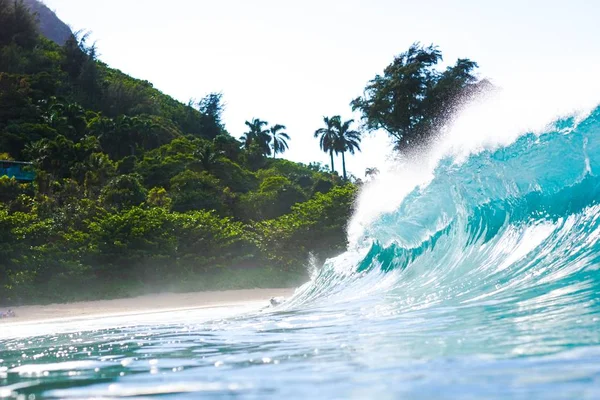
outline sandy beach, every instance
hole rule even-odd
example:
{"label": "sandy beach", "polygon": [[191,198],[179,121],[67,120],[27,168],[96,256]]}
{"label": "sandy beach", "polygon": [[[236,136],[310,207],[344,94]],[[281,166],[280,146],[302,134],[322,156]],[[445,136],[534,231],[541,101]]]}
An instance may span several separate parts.
{"label": "sandy beach", "polygon": [[[191,309],[235,306],[250,302],[264,302],[266,306],[271,297],[289,297],[294,293],[294,289],[250,289],[246,290],[239,290],[187,293],[166,293],[147,295],[133,298],[79,302],[64,304],[12,307],[16,317],[0,319],[0,324],[45,321],[51,320],[85,318],[100,316],[117,316]],[[0,311],[6,312],[10,307],[3,307]]]}

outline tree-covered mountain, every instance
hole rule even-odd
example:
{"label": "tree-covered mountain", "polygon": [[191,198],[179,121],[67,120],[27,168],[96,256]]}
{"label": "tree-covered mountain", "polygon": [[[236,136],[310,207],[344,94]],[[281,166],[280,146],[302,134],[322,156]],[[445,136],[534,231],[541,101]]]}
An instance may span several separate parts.
{"label": "tree-covered mountain", "polygon": [[38,20],[40,32],[42,35],[60,45],[64,45],[72,34],[72,32],[68,25],[59,19],[55,13],[42,2],[38,0],[24,0],[24,2],[36,16]]}
{"label": "tree-covered mountain", "polygon": [[244,143],[231,136],[221,121],[223,106],[221,94],[210,94],[198,102],[184,104],[160,92],[149,82],[133,78],[98,61],[95,48],[72,34],[62,47],[40,35],[40,26],[23,1],[0,0],[0,160],[32,161],[36,177],[34,182],[17,181],[14,177],[0,176],[0,304],[97,298],[138,294],[143,291],[273,286],[303,279],[309,253],[322,259],[346,249],[345,227],[357,189],[319,165],[304,165],[272,157],[294,143],[279,123],[268,130],[262,123],[260,135],[250,129]]}

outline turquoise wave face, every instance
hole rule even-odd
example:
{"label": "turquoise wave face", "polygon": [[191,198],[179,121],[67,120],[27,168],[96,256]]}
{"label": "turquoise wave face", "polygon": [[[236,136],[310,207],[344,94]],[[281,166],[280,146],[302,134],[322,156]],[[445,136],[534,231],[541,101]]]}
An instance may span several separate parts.
{"label": "turquoise wave face", "polygon": [[384,324],[396,325],[392,342],[401,341],[405,356],[410,358],[487,356],[500,357],[534,357],[600,344],[600,187],[600,140],[600,109],[596,109],[584,120],[576,123],[573,118],[558,121],[543,134],[526,134],[509,146],[475,154],[459,165],[449,158],[440,162],[430,183],[412,191],[394,212],[384,214],[366,228],[355,249],[326,263],[314,280],[293,299],[289,307],[304,307],[316,304],[365,312]]}
{"label": "turquoise wave face", "polygon": [[[356,249],[327,263],[318,276],[295,301],[299,303],[314,301],[322,295],[356,290],[345,285],[359,285],[366,274],[393,273],[394,278],[384,278],[386,291],[402,290],[404,295],[415,289],[420,292],[446,285],[447,299],[471,296],[496,297],[508,290],[500,289],[490,290],[490,286],[509,285],[511,291],[517,283],[533,291],[542,285],[552,283],[558,287],[574,280],[594,280],[598,254],[598,237],[597,205],[600,198],[600,177],[596,175],[600,160],[600,109],[596,109],[586,119],[577,123],[571,118],[558,121],[546,133],[524,135],[511,145],[492,151],[484,151],[457,165],[449,157],[440,162],[430,183],[411,192],[394,212],[382,215],[366,229]],[[435,282],[423,282],[424,277],[436,276]]]}
{"label": "turquoise wave face", "polygon": [[188,398],[326,398],[547,399],[600,398],[600,175],[600,108],[581,121],[562,119],[542,135],[526,134],[509,146],[473,155],[458,165],[450,158],[441,160],[430,182],[408,194],[394,211],[382,215],[368,225],[351,250],[325,263],[316,276],[283,305],[256,313],[208,317],[201,311],[36,326],[29,334],[8,336],[0,330],[0,387],[0,397],[85,398],[147,397]]}

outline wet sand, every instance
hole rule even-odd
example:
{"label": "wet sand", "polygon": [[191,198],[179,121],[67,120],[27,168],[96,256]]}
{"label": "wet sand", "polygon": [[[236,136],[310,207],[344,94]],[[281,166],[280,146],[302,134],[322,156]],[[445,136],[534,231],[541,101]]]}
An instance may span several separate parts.
{"label": "wet sand", "polygon": [[[250,289],[244,290],[217,291],[192,293],[164,293],[124,299],[104,300],[35,306],[10,307],[15,313],[17,317],[0,319],[0,325],[10,323],[34,322],[67,319],[84,319],[96,317],[132,315],[203,308],[228,307],[242,305],[246,303],[263,303],[267,306],[271,297],[289,297],[294,293],[294,289]],[[9,307],[0,308],[0,312],[6,312]]]}

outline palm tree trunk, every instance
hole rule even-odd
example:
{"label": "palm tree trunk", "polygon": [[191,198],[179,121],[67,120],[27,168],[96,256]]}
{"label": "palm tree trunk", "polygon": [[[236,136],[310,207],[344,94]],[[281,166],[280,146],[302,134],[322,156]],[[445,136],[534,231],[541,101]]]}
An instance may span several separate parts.
{"label": "palm tree trunk", "polygon": [[343,170],[343,176],[344,180],[347,180],[346,168],[345,163],[345,152],[342,152],[342,156]]}
{"label": "palm tree trunk", "polygon": [[334,162],[333,151],[330,151],[331,163],[331,169],[332,173],[335,173],[334,164]]}

